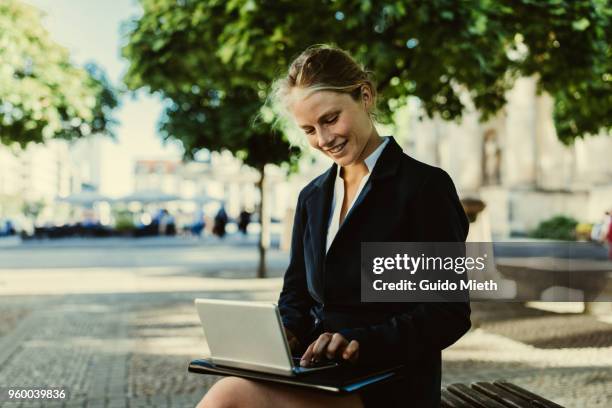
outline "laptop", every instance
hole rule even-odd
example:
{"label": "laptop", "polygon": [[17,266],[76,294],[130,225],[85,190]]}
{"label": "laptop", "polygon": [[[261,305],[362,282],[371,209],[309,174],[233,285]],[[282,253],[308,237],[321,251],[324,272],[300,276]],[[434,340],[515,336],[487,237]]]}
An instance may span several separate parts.
{"label": "laptop", "polygon": [[299,362],[299,357],[292,357],[277,305],[273,303],[209,299],[195,299],[195,304],[210,350],[212,363],[218,366],[250,370],[285,376],[293,376],[336,367],[339,363],[332,361],[324,361],[312,367],[300,367]]}

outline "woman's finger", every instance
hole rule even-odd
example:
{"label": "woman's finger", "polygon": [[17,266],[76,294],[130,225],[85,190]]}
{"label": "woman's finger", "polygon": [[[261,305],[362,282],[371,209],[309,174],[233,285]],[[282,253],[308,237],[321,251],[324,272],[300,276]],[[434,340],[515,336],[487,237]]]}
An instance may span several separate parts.
{"label": "woman's finger", "polygon": [[316,341],[313,348],[313,361],[316,362],[320,360],[327,346],[331,339],[332,335],[329,333],[322,333]]}
{"label": "woman's finger", "polygon": [[301,358],[300,363],[301,367],[306,367],[310,365],[313,357],[313,350],[315,343],[316,342],[312,342],[308,347]]}
{"label": "woman's finger", "polygon": [[338,355],[342,354],[345,348],[348,344],[348,341],[339,333],[334,333],[332,336],[330,341],[327,347],[326,356],[329,359],[334,359]]}
{"label": "woman's finger", "polygon": [[348,345],[344,351],[342,356],[344,359],[352,362],[356,362],[359,356],[359,344],[356,340],[352,340]]}

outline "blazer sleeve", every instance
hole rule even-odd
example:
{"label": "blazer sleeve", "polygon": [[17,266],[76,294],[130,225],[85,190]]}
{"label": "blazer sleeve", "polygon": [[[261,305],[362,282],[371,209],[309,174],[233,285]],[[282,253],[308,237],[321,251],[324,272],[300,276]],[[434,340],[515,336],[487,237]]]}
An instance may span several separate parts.
{"label": "blazer sleeve", "polygon": [[[407,363],[432,350],[442,350],[456,341],[471,328],[470,315],[470,307],[468,302],[457,302],[431,303],[423,302],[408,312],[396,314],[381,324],[367,327],[339,330],[349,340],[357,340],[360,345],[360,362],[364,364],[373,363]],[[441,169],[437,169],[424,185],[414,207],[410,211],[420,211],[423,217],[414,217],[424,219],[422,242],[464,242],[467,236],[469,224],[450,176]]]}
{"label": "blazer sleeve", "polygon": [[296,336],[303,346],[309,341],[307,337],[312,328],[312,319],[310,315],[310,310],[314,303],[314,301],[308,291],[306,279],[306,272],[304,256],[304,229],[306,225],[306,215],[304,209],[302,193],[300,194],[296,208],[292,232],[289,265],[285,273],[284,278],[283,287],[279,299],[278,304],[283,324],[287,328]]}

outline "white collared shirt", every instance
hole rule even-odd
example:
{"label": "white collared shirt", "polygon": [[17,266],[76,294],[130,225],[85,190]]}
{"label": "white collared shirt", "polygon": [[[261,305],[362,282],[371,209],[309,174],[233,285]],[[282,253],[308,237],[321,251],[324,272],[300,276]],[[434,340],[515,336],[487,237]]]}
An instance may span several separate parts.
{"label": "white collared shirt", "polygon": [[[326,254],[329,249],[340,227],[340,215],[345,192],[344,189],[344,181],[340,175],[340,166],[338,166],[335,180],[334,191],[331,207],[332,212],[329,225],[328,225],[326,245]],[[384,137],[382,142],[364,161],[367,168],[368,172],[362,179],[357,190],[355,196],[349,206],[346,214],[344,220],[347,218],[352,208],[368,180],[380,155],[389,141],[389,137]]]}

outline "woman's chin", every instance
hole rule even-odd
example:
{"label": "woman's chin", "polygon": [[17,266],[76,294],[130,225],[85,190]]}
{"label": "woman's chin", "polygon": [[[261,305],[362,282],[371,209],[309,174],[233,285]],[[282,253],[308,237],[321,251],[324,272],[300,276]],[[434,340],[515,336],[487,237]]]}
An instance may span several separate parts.
{"label": "woman's chin", "polygon": [[345,155],[338,157],[332,155],[331,158],[334,162],[335,163],[340,166],[345,166],[350,163],[350,162],[349,158]]}
{"label": "woman's chin", "polygon": [[353,158],[349,157],[341,157],[343,158],[335,159],[334,161],[338,166],[345,167],[352,165],[355,161]]}
{"label": "woman's chin", "polygon": [[343,167],[349,165],[355,161],[355,156],[347,152],[339,156],[329,155],[332,160],[338,165]]}

